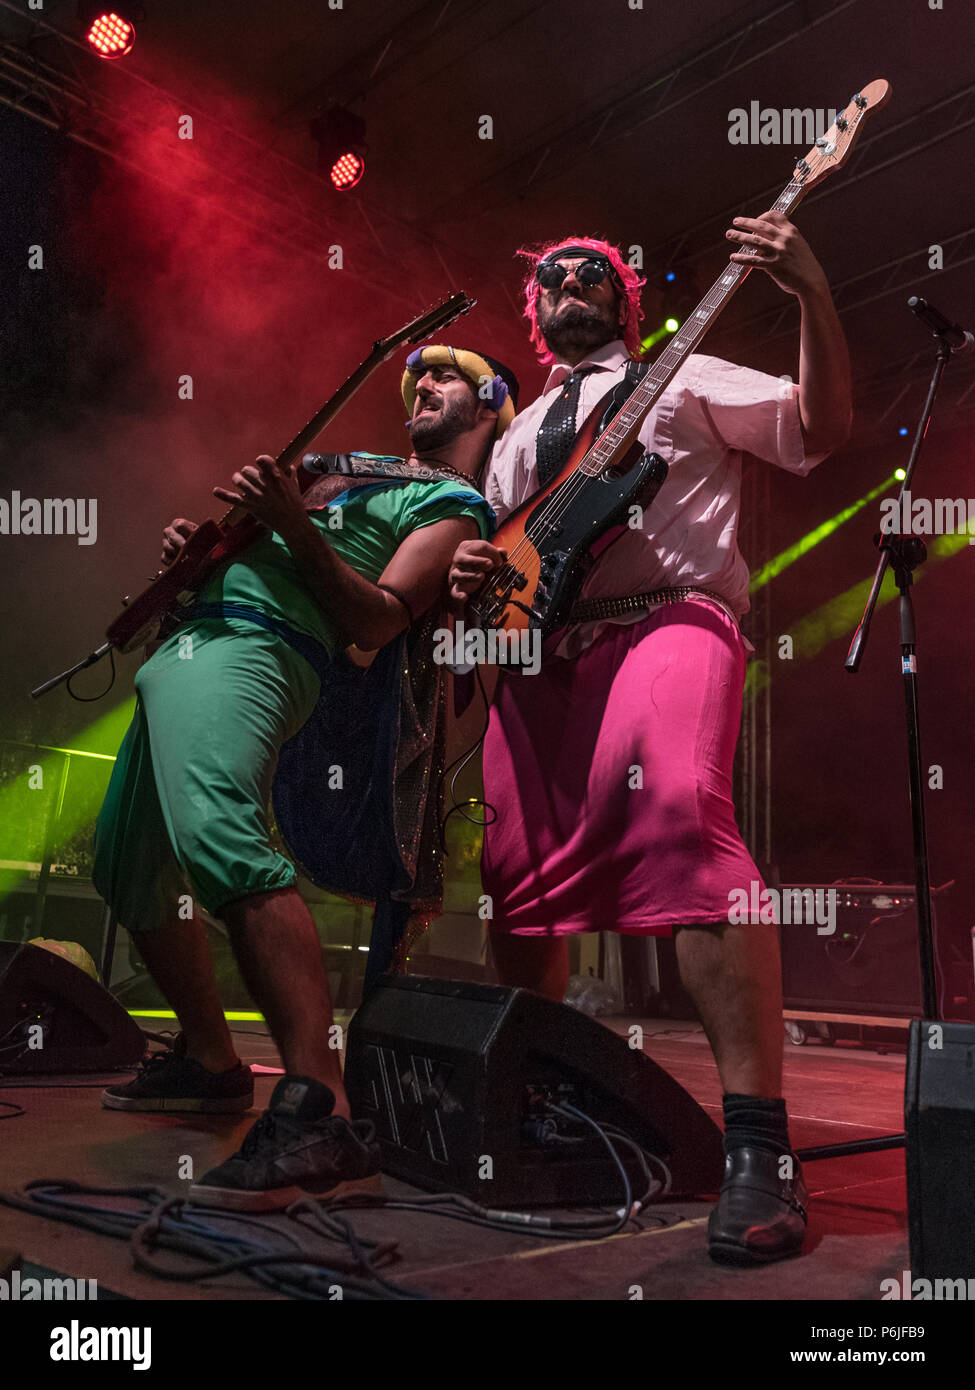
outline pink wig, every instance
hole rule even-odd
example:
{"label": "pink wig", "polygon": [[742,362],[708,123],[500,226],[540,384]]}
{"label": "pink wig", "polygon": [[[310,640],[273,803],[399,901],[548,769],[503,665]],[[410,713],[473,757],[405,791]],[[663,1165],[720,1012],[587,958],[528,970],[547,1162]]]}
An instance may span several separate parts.
{"label": "pink wig", "polygon": [[[641,346],[639,324],[644,314],[640,306],[640,293],[647,281],[625,263],[618,248],[603,240],[586,237],[566,237],[538,248],[522,248],[516,253],[531,260],[531,270],[524,284],[525,304],[524,314],[531,324],[531,338],[541,363],[548,364],[555,358],[547,346],[538,324],[537,309],[539,287],[534,278],[535,270],[540,260],[564,246],[580,246],[608,259],[624,288],[628,311],[625,324],[620,334],[631,357],[639,356]],[[614,283],[618,296],[620,289]]]}

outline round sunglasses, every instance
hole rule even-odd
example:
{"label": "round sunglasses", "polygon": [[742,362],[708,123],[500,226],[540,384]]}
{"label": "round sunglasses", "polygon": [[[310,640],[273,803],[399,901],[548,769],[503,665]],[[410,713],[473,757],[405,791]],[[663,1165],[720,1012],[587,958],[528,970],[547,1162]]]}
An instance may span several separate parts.
{"label": "round sunglasses", "polygon": [[[535,278],[540,287],[547,290],[554,290],[560,288],[569,274],[574,273],[580,284],[586,287],[590,287],[600,284],[609,275],[616,284],[617,278],[610,263],[605,257],[593,256],[587,258],[580,264],[571,269],[554,260],[542,260],[535,269]],[[561,252],[561,256],[571,256],[570,252]]]}

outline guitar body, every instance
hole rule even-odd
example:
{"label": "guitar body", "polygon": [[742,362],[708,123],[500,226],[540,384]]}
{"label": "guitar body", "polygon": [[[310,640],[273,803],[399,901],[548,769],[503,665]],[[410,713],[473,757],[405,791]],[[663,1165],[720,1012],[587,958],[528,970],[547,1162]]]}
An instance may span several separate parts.
{"label": "guitar body", "polygon": [[[515,636],[523,632],[540,631],[543,640],[564,622],[592,563],[592,549],[611,528],[626,521],[629,508],[635,504],[649,506],[667,475],[667,464],[656,454],[645,454],[642,444],[635,442],[612,468],[595,475],[580,473],[579,466],[599,436],[607,407],[605,398],[591,411],[577,437],[572,453],[558,475],[503,522],[492,542],[505,551],[510,559],[469,602],[469,610],[484,628],[501,629]],[[507,649],[519,650],[513,639]]]}

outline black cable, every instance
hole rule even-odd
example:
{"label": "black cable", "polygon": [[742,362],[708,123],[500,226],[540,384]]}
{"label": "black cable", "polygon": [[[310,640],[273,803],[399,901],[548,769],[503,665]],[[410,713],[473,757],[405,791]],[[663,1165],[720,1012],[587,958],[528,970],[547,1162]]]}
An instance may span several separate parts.
{"label": "black cable", "polygon": [[[331,1257],[329,1264],[316,1252],[307,1250],[293,1232],[253,1217],[193,1203],[151,1187],[111,1188],[87,1187],[71,1181],[43,1179],[32,1182],[16,1193],[0,1193],[1,1203],[117,1238],[129,1238],[136,1267],[168,1280],[190,1282],[242,1271],[269,1288],[296,1298],[322,1300],[339,1284],[345,1299],[421,1299],[426,1296],[398,1286],[379,1274],[377,1265],[395,1258],[397,1241],[373,1242],[353,1232],[351,1242],[347,1223],[335,1222],[317,1232],[349,1248],[351,1260]],[[173,1270],[154,1259],[157,1248],[170,1250],[207,1263],[206,1270]],[[125,1198],[142,1205],[135,1211],[101,1207],[74,1198],[94,1196]],[[274,1249],[242,1234],[249,1227],[292,1247]],[[295,1204],[296,1215],[304,1214],[304,1203]],[[274,1273],[278,1268],[291,1266],[287,1273]]]}
{"label": "black cable", "polygon": [[26,1113],[25,1109],[15,1103],[6,1101],[0,1100],[0,1106],[12,1110],[13,1113],[0,1115],[0,1120],[10,1119],[20,1117]]}
{"label": "black cable", "polygon": [[[602,1126],[566,1102],[562,1105],[549,1105],[551,1111],[583,1122],[593,1128],[609,1152],[623,1184],[625,1205],[613,1213],[602,1213],[575,1221],[569,1219],[559,1222],[550,1217],[521,1212],[505,1212],[483,1207],[460,1193],[429,1194],[399,1199],[374,1196],[370,1194],[354,1194],[334,1200],[328,1204],[329,1209],[369,1209],[402,1210],[433,1214],[490,1229],[507,1231],[518,1230],[556,1240],[575,1240],[587,1236],[592,1239],[604,1239],[621,1231],[632,1218],[634,1207],[629,1177],[609,1138],[609,1127]],[[660,1163],[670,1183],[669,1172],[661,1160],[641,1149],[633,1140],[617,1131],[618,1137],[645,1157]],[[646,1163],[642,1160],[641,1165],[648,1180],[647,1199],[662,1187],[651,1179]]]}
{"label": "black cable", "polygon": [[72,688],[72,680],[81,672],[75,672],[75,676],[69,677],[66,682],[66,688],[70,696],[78,702],[95,702],[105,697],[113,687],[116,679],[116,673],[114,647],[109,647],[108,653],[111,671],[110,679],[104,690],[95,696],[87,697],[77,694]]}
{"label": "black cable", "polygon": [[615,1234],[624,1228],[630,1218],[633,1208],[632,1187],[624,1165],[604,1129],[593,1119],[566,1101],[558,1105],[549,1104],[549,1109],[556,1113],[570,1116],[582,1121],[591,1127],[608,1150],[621,1177],[624,1189],[624,1206],[620,1210],[620,1215],[617,1227],[611,1234]]}
{"label": "black cable", "polygon": [[[456,783],[466,766],[481,748],[489,726],[490,708],[479,664],[474,666],[474,672],[484,707],[484,722],[480,733],[474,743],[444,769],[439,781],[439,787],[442,792],[443,784],[451,770],[456,768],[450,783],[450,794],[454,799],[453,804],[442,819],[440,828],[441,848],[446,854],[446,827],[451,815],[458,814],[475,826],[484,827],[495,823],[499,814],[497,808],[482,798],[472,799],[465,802],[458,801],[456,795]],[[491,819],[478,820],[465,813],[467,806],[481,806],[491,814]]]}

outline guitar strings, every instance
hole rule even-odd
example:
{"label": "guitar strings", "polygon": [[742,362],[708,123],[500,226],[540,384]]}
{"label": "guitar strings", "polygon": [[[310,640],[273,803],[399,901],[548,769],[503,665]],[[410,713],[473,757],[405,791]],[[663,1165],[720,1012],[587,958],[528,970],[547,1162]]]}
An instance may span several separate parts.
{"label": "guitar strings", "polygon": [[[605,471],[605,464],[601,464],[595,473],[584,471],[586,462],[592,462],[594,457],[633,403],[632,396],[623,405],[599,439],[592,445],[563,487],[554,490],[539,515],[526,528],[506,560],[495,573],[492,587],[496,589],[507,585],[509,578],[513,581],[519,575],[514,563],[527,551],[537,550],[533,540],[555,524],[574,501],[589,479]],[[791,179],[771,210],[790,211],[807,186],[811,174],[828,159],[829,155],[821,154],[816,165],[811,163],[801,183]],[[710,297],[718,288],[728,271],[726,266],[697,306],[713,310],[719,305],[708,303]],[[736,281],[740,284],[752,268],[728,261],[728,266],[733,266]],[[709,325],[704,322],[698,325],[691,340],[691,347],[703,336]],[[654,381],[651,373],[633,395],[660,384]],[[758,249],[748,246],[742,253],[755,256]],[[686,335],[680,351],[682,358],[688,342]],[[667,350],[658,360],[662,363]]]}

